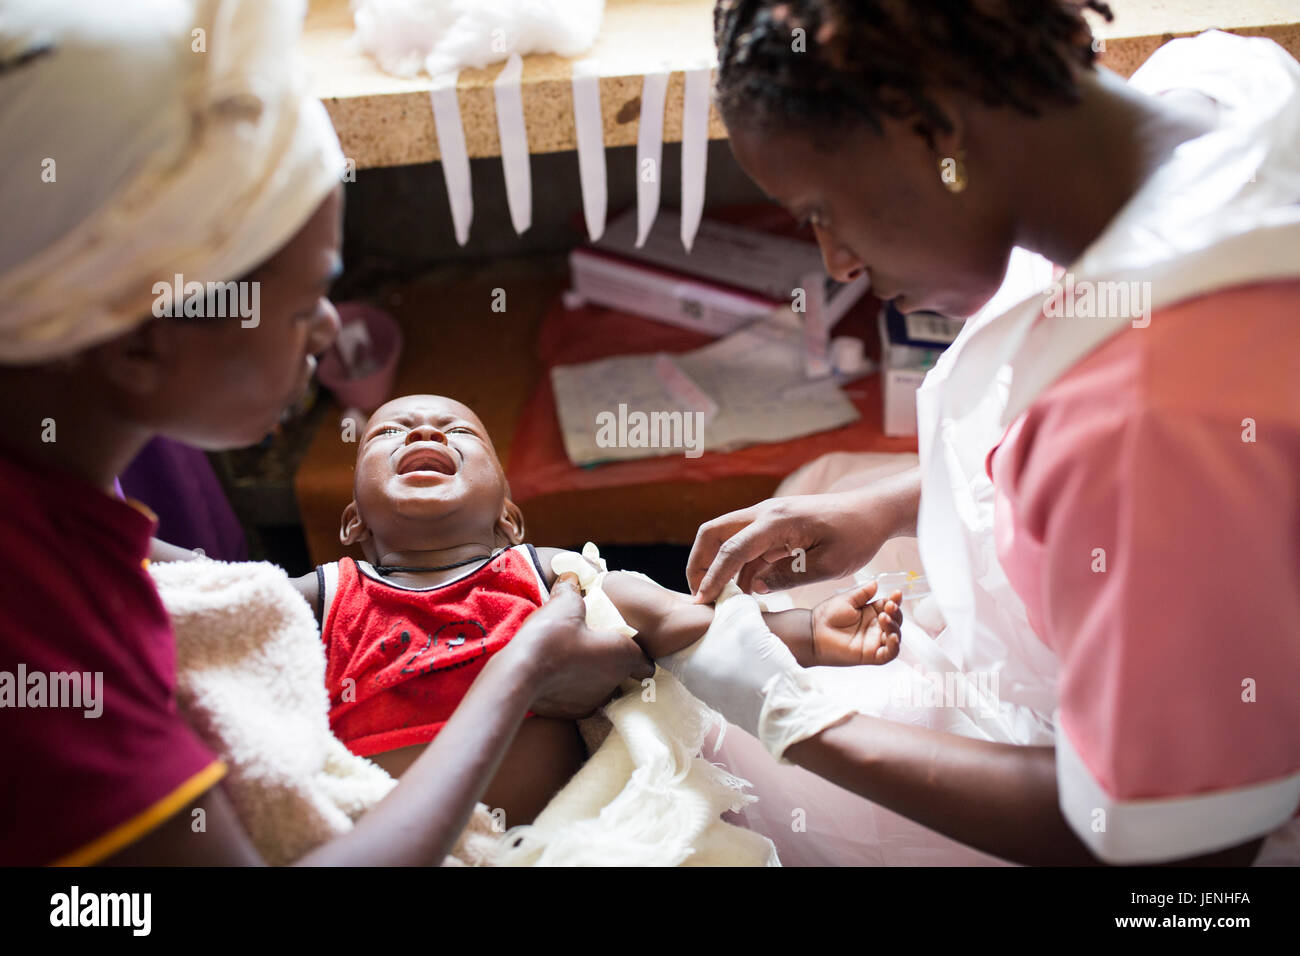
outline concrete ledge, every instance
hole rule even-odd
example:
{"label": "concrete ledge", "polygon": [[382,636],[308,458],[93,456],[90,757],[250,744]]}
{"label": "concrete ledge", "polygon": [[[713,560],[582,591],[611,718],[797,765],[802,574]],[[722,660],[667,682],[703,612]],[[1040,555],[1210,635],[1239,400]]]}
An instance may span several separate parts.
{"label": "concrete ledge", "polygon": [[[425,77],[402,79],[384,74],[367,56],[349,47],[354,25],[347,0],[312,0],[303,45],[312,65],[314,86],[331,116],[346,155],[362,168],[425,163],[440,158]],[[713,58],[712,0],[609,0],[601,33],[588,56],[599,59],[605,146],[627,146],[636,143],[642,75],[650,58],[675,70],[670,80],[664,127],[665,142],[681,141],[682,69]],[[1101,63],[1127,77],[1166,40],[1215,28],[1245,35],[1270,37],[1300,59],[1300,2],[1287,0],[1110,0],[1116,23],[1097,25],[1096,32],[1104,44]],[[569,59],[551,55],[525,57],[522,89],[530,151],[541,154],[575,149]],[[461,71],[458,99],[470,157],[499,156],[492,83],[503,63],[481,70]],[[727,133],[715,111],[710,116],[710,138],[723,139]]]}

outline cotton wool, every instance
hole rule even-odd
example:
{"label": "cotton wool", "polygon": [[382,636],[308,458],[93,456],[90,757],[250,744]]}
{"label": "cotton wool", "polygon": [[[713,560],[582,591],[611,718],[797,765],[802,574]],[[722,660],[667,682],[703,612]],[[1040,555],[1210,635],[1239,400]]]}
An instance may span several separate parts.
{"label": "cotton wool", "polygon": [[468,67],[481,68],[506,59],[511,54],[551,53],[572,57],[583,53],[593,45],[603,17],[604,0],[351,0],[356,29],[355,42],[388,73],[411,78],[422,71],[434,76]]}

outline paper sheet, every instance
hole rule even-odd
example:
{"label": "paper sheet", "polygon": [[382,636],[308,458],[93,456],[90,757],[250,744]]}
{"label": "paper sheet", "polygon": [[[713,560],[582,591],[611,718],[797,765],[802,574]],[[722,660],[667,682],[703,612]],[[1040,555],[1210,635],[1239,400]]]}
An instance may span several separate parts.
{"label": "paper sheet", "polygon": [[[809,380],[804,373],[802,333],[797,325],[764,320],[691,352],[669,356],[662,353],[615,357],[590,363],[552,368],[552,380],[565,448],[569,459],[577,465],[677,454],[698,457],[689,445],[697,441],[700,451],[722,451],[762,442],[777,442],[838,427],[859,419],[859,413],[832,378]],[[690,421],[681,418],[680,442],[669,441],[662,433],[637,433],[635,413],[692,416]]]}

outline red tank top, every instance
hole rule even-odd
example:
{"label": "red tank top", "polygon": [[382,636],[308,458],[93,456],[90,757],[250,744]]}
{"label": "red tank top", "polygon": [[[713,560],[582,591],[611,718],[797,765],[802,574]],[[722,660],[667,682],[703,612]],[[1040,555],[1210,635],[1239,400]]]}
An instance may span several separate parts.
{"label": "red tank top", "polygon": [[[355,753],[364,756],[431,741],[448,720],[489,658],[511,640],[522,623],[545,599],[545,585],[537,555],[530,544],[504,550],[487,564],[456,580],[431,588],[413,589],[383,581],[370,565],[346,558],[337,563],[337,585],[323,622],[322,635],[327,657],[326,682],[330,700],[330,723],[335,735]],[[330,569],[321,568],[322,591]]]}

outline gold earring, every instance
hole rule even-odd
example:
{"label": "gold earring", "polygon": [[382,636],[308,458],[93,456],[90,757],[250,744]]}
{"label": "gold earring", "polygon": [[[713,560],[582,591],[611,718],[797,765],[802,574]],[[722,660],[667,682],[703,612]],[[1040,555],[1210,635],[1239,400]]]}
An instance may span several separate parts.
{"label": "gold earring", "polygon": [[950,157],[944,157],[939,160],[939,172],[941,181],[946,189],[953,194],[958,194],[965,190],[969,182],[965,161],[964,149],[958,148],[956,156]]}

